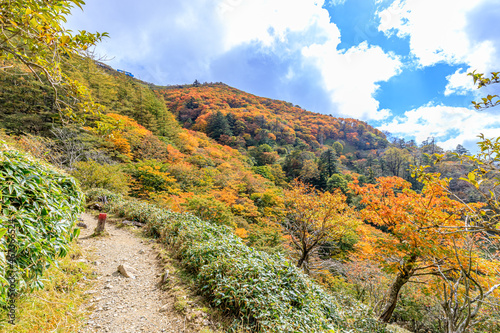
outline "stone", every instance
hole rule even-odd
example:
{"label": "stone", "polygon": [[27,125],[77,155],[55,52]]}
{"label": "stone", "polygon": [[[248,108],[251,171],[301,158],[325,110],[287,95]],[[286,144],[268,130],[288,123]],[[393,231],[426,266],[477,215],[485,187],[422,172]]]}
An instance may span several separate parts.
{"label": "stone", "polygon": [[160,306],[159,312],[166,312],[170,309],[169,308],[168,304],[163,305],[161,308]]}
{"label": "stone", "polygon": [[118,267],[118,270],[124,277],[129,278],[135,278],[134,274],[131,272],[135,270],[133,268],[129,266],[124,264],[120,264]]}
{"label": "stone", "polygon": [[128,225],[132,225],[140,228],[145,226],[147,224],[135,221],[131,221],[125,220],[121,222],[123,223],[121,224]]}
{"label": "stone", "polygon": [[88,205],[87,208],[100,211],[102,208],[102,206],[98,203],[92,203]]}
{"label": "stone", "polygon": [[84,222],[79,222],[78,224],[77,222],[77,227],[84,229],[87,229],[88,228],[87,224],[83,223]]}
{"label": "stone", "polygon": [[167,270],[166,269],[162,277],[162,283],[164,284],[168,282],[169,275],[169,271]]}

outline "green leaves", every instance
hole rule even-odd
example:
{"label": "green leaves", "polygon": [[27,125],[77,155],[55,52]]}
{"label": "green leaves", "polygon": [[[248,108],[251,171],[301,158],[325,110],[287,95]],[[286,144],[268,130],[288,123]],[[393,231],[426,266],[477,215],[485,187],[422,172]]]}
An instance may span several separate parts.
{"label": "green leaves", "polygon": [[[477,83],[477,88],[479,89],[488,85],[500,83],[500,75],[499,77],[500,72],[492,72],[490,78],[484,77],[484,73],[478,73],[477,74],[475,70],[469,74],[468,72],[468,76],[472,76],[474,84],[475,86]],[[473,106],[477,110],[484,109],[500,105],[500,97],[497,95],[487,95],[487,97],[483,97],[481,102],[472,101]]]}
{"label": "green leaves", "polygon": [[7,232],[7,228],[0,228],[0,238],[4,238],[3,237]]}
{"label": "green leaves", "polygon": [[[73,228],[77,217],[82,210],[83,195],[80,191],[74,180],[62,174],[48,165],[34,160],[27,155],[20,153],[2,145],[0,149],[0,238],[4,238],[6,231],[9,227],[15,227],[17,252],[16,265],[22,281],[21,285],[25,291],[37,288],[41,285],[38,279],[49,264],[54,262],[57,256],[64,255],[67,251],[67,244],[75,235]],[[4,282],[5,276],[5,268],[3,264],[0,268],[0,305],[4,304],[8,285]],[[5,253],[6,249],[5,239],[1,239],[0,250]]]}

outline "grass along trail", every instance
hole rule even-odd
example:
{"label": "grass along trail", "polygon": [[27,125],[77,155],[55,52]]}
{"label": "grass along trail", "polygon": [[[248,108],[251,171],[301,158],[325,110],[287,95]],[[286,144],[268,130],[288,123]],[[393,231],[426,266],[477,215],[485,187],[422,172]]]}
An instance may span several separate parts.
{"label": "grass along trail", "polygon": [[[83,222],[87,225],[87,229],[82,229],[78,242],[85,251],[93,253],[91,261],[97,275],[97,281],[93,289],[88,291],[90,298],[87,309],[91,311],[88,320],[81,333],[96,332],[130,333],[134,332],[213,332],[209,327],[211,323],[206,313],[201,311],[186,312],[187,308],[178,304],[186,304],[185,297],[175,292],[180,287],[175,287],[176,277],[170,274],[165,288],[161,280],[164,272],[162,260],[158,259],[158,254],[153,245],[155,241],[143,238],[136,232],[127,228],[117,228],[113,223],[106,223],[107,236],[91,237],[98,220],[89,214],[82,214]],[[128,266],[127,271],[134,276],[128,278],[118,271],[118,265]]]}

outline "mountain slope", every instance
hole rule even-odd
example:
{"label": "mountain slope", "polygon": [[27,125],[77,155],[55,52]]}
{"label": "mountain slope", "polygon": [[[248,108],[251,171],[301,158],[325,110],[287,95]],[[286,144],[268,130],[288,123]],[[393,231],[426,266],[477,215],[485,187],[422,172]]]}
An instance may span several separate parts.
{"label": "mountain slope", "polygon": [[385,134],[364,122],[349,118],[339,118],[307,111],[288,102],[259,97],[228,86],[222,83],[193,85],[160,88],[154,88],[165,100],[168,107],[184,127],[206,132],[210,117],[219,110],[225,115],[229,124],[229,138],[223,138],[223,142],[246,147],[265,143],[282,146],[289,145],[293,146],[304,145],[309,149],[316,149],[325,144],[331,144],[335,141],[341,140],[357,149],[361,150],[383,148],[387,145]]}

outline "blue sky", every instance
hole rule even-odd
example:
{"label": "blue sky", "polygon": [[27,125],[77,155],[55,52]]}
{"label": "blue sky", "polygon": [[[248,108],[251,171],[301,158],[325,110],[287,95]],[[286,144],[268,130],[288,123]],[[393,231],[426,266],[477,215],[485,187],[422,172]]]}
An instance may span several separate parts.
{"label": "blue sky", "polygon": [[83,12],[75,9],[67,24],[69,29],[108,32],[111,37],[99,45],[95,52],[110,59],[107,63],[113,67],[129,71],[142,80],[161,85],[191,83],[196,79],[202,82],[221,82],[260,96],[289,101],[311,111],[337,116],[361,119],[396,136],[422,141],[433,135],[444,149],[454,149],[459,143],[474,151],[476,137],[480,132],[491,137],[500,135],[500,108],[478,112],[471,109],[470,101],[480,96],[466,73],[472,70],[487,72],[500,70],[500,0],[220,0],[171,0],[167,1],[87,0]]}

